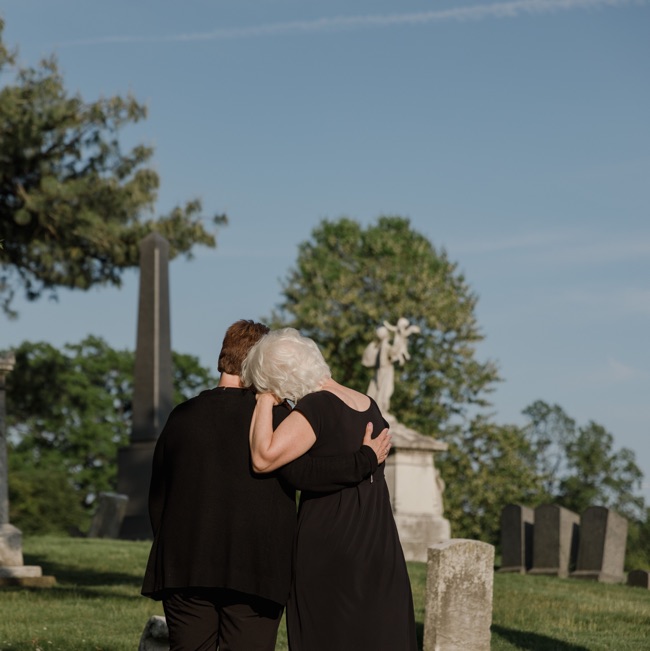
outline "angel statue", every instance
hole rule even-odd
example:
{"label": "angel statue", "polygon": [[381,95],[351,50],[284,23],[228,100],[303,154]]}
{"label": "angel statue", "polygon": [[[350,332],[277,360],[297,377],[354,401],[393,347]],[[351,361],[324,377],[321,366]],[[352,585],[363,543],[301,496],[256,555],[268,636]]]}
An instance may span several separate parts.
{"label": "angel statue", "polygon": [[[410,358],[407,348],[407,339],[412,334],[420,332],[420,328],[415,325],[410,325],[408,319],[401,317],[394,326],[384,320],[384,324],[376,329],[376,341],[371,342],[364,351],[362,358],[362,364],[367,367],[376,369],[370,383],[366,393],[377,403],[383,414],[389,413],[390,399],[394,390],[394,363],[397,362],[401,365]],[[390,342],[390,332],[394,332],[393,343]]]}
{"label": "angel statue", "polygon": [[385,327],[389,330],[395,333],[392,348],[392,361],[397,361],[402,367],[405,361],[411,359],[407,349],[407,339],[411,334],[420,333],[420,327],[416,325],[410,325],[408,319],[402,317],[398,319],[396,326],[394,326],[385,321],[383,322]]}

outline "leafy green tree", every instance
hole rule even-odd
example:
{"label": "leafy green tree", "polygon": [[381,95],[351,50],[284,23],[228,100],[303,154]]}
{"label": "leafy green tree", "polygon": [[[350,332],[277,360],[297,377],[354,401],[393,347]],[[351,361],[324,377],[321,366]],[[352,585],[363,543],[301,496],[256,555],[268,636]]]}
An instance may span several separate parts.
{"label": "leafy green tree", "polygon": [[650,508],[646,507],[641,517],[629,520],[628,539],[626,551],[626,570],[641,569],[650,569]]}
{"label": "leafy green tree", "polygon": [[438,250],[422,235],[412,229],[408,219],[397,217],[380,217],[376,224],[365,228],[351,219],[325,220],[313,231],[311,239],[300,244],[297,262],[282,285],[282,301],[270,319],[273,326],[287,325],[295,327],[318,342],[338,381],[362,391],[366,390],[372,374],[360,364],[363,351],[373,338],[375,330],[385,319],[394,324],[399,317],[406,317],[422,331],[409,340],[411,359],[402,367],[396,367],[395,391],[391,399],[391,410],[402,422],[425,433],[439,435],[454,417],[465,417],[471,408],[486,405],[486,396],[498,378],[494,363],[477,361],[474,350],[482,338],[474,312],[477,300],[462,275],[443,249]]}
{"label": "leafy green tree", "polygon": [[[196,243],[215,247],[215,235],[205,229],[199,200],[190,201],[157,218],[151,218],[159,184],[158,174],[147,165],[154,150],[141,144],[126,152],[122,151],[118,137],[120,129],[146,118],[146,108],[130,96],[104,98],[89,102],[67,92],[55,58],[43,60],[37,67],[18,68],[15,57],[2,42],[3,23],[0,18],[0,73],[5,80],[9,72],[14,73],[14,82],[0,85],[0,241],[0,303],[6,316],[16,316],[10,305],[17,291],[21,290],[28,299],[34,300],[46,293],[55,296],[58,287],[84,289],[103,284],[120,285],[123,270],[138,265],[138,242],[149,232],[156,230],[169,240],[171,257],[181,253],[189,256]],[[225,217],[217,215],[212,219],[217,224],[225,224]]]}
{"label": "leafy green tree", "polygon": [[447,485],[444,504],[455,536],[474,537],[495,542],[501,508],[510,501],[524,499],[537,492],[539,483],[529,467],[530,449],[522,433],[515,427],[494,425],[486,416],[476,416],[499,377],[494,362],[477,360],[475,347],[483,339],[474,314],[477,300],[456,263],[450,261],[444,249],[436,249],[427,238],[413,230],[408,219],[385,215],[366,228],[349,218],[322,221],[313,232],[310,240],[300,244],[297,262],[283,284],[283,299],[269,321],[276,327],[286,324],[297,328],[318,342],[337,380],[365,392],[372,372],[360,364],[364,349],[373,340],[375,330],[385,319],[394,325],[399,317],[405,317],[421,331],[409,339],[410,361],[395,368],[395,390],[391,400],[391,412],[403,423],[447,442],[450,449],[435,460]]}
{"label": "leafy green tree", "polygon": [[618,511],[631,517],[638,517],[644,506],[643,498],[634,492],[641,488],[643,475],[636,463],[634,452],[626,447],[615,451],[613,436],[603,426],[591,421],[586,426],[580,427],[574,440],[570,441],[566,448],[568,472],[560,483],[559,498],[565,506],[579,512],[591,505],[597,504],[613,508]]}
{"label": "leafy green tree", "polygon": [[[49,344],[24,342],[15,352],[17,365],[8,377],[7,406],[8,437],[10,442],[10,490],[12,521],[28,530],[57,528],[72,519],[81,530],[85,525],[96,495],[101,491],[116,490],[117,450],[128,443],[131,427],[134,353],[114,350],[101,338],[90,336],[78,344],[69,344],[58,350]],[[175,400],[180,402],[214,383],[214,379],[208,370],[202,368],[195,357],[173,353]],[[45,480],[59,487],[54,491],[43,491],[40,487]],[[55,513],[68,513],[65,518],[56,518]],[[69,506],[75,499],[76,508]]]}
{"label": "leafy green tree", "polygon": [[500,517],[503,507],[511,503],[521,503],[535,506],[541,502],[543,489],[541,480],[530,463],[532,449],[522,430],[514,425],[497,425],[484,416],[475,416],[467,427],[452,427],[447,433],[446,439],[449,443],[449,451],[442,454],[437,463],[449,489],[445,493],[445,516],[452,524],[452,536],[481,540],[495,544],[499,543]]}
{"label": "leafy green tree", "polygon": [[65,468],[61,466],[52,467],[46,466],[44,461],[35,466],[28,458],[12,458],[9,482],[9,493],[12,523],[17,524],[22,532],[26,534],[55,533],[59,534],[74,533],[87,528],[90,519],[89,512],[80,501],[78,492],[72,483]]}
{"label": "leafy green tree", "polygon": [[560,494],[560,483],[567,469],[567,446],[576,439],[577,429],[576,422],[566,414],[559,405],[549,405],[539,399],[524,409],[521,413],[527,417],[526,435],[531,447],[531,461],[534,465],[537,473],[542,480],[546,499],[550,501]]}
{"label": "leafy green tree", "polygon": [[549,405],[542,401],[537,401],[522,412],[530,420],[525,429],[532,450],[537,472],[544,481],[546,495],[551,500],[580,513],[593,504],[614,508],[630,518],[639,518],[645,509],[644,500],[638,493],[644,475],[637,465],[634,452],[627,448],[615,449],[613,436],[603,426],[591,421],[586,426],[579,426],[557,405]]}

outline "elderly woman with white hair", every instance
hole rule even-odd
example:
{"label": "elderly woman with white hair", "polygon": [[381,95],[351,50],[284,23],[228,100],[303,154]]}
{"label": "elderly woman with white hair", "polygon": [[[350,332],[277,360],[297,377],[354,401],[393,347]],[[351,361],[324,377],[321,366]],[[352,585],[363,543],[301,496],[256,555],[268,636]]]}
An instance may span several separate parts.
{"label": "elderly woman with white hair", "polygon": [[[369,478],[357,485],[328,493],[301,492],[294,560],[294,577],[287,609],[287,627],[290,651],[417,651],[417,644],[411,590],[404,557],[393,516],[382,463]],[[250,439],[253,467],[258,472],[270,472],[306,453],[314,457],[345,454],[359,449],[365,425],[370,422],[378,434],[387,424],[374,400],[335,381],[315,342],[290,327],[268,333],[251,350],[242,368],[242,381],[257,388],[258,400],[251,425]],[[273,431],[272,407],[283,398],[296,403],[293,412]]]}

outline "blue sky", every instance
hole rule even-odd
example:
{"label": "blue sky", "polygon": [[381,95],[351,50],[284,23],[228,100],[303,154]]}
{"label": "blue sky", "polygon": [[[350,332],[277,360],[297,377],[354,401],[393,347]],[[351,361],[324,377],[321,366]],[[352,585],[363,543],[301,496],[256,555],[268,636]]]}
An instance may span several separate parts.
{"label": "blue sky", "polygon": [[[23,64],[56,52],[68,88],[88,99],[129,92],[148,105],[150,118],[124,132],[124,143],[144,142],[155,147],[154,166],[162,178],[156,211],[162,213],[191,198],[201,197],[207,215],[226,211],[231,223],[219,231],[217,250],[199,249],[195,260],[171,262],[172,339],[175,350],[198,355],[204,364],[214,366],[224,329],[235,319],[267,316],[280,299],[281,281],[295,261],[297,248],[322,218],[350,217],[369,225],[381,214],[400,214],[457,262],[480,299],[476,313],[486,338],[477,355],[498,361],[503,381],[492,398],[498,421],[522,423],[520,411],[537,398],[560,405],[580,423],[598,421],[614,434],[617,445],[633,448],[650,486],[650,40],[650,4],[645,0],[384,1],[246,0],[113,0],[109,3],[86,0],[3,0],[4,42],[18,46]],[[62,292],[58,302],[18,303],[20,320],[0,323],[0,349],[28,341],[75,342],[92,332],[117,347],[132,348],[136,339],[137,273],[128,272],[122,289],[102,288],[86,293]]]}

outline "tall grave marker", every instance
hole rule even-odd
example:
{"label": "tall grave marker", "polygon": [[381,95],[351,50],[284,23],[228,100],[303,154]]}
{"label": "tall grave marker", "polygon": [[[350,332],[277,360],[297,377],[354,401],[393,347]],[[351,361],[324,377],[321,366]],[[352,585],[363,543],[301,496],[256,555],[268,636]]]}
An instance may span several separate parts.
{"label": "tall grave marker", "polygon": [[554,504],[540,505],[535,509],[534,518],[533,551],[533,566],[529,574],[550,575],[566,578],[574,568],[577,556],[580,533],[580,516],[576,513]]}
{"label": "tall grave marker", "polygon": [[151,233],[140,242],[140,278],[138,319],[134,377],[133,422],[129,445],[118,451],[118,493],[127,495],[129,500],[119,537],[130,539],[148,539],[152,537],[148,513],[148,494],[153,453],[157,439],[173,406],[173,396],[168,271],[169,245],[166,239],[157,233]]}
{"label": "tall grave marker", "polygon": [[619,583],[624,581],[624,566],[628,524],[627,519],[614,511],[601,506],[591,506],[585,510],[581,517],[579,549],[578,553],[576,570],[569,575],[573,578],[581,578],[610,583]]}
{"label": "tall grave marker", "polygon": [[501,514],[501,547],[502,559],[500,573],[513,572],[522,574],[531,569],[533,562],[533,538],[535,514],[532,508],[517,504],[509,504],[504,507]]}

